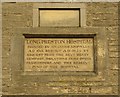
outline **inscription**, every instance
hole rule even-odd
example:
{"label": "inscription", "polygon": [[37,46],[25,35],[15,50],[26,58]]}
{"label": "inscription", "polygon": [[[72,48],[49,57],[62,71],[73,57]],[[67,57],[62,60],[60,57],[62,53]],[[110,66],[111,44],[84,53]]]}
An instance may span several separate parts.
{"label": "inscription", "polygon": [[93,56],[93,38],[57,38],[26,38],[25,41],[25,45],[24,60],[25,68],[24,66],[25,71],[93,71],[94,67]]}

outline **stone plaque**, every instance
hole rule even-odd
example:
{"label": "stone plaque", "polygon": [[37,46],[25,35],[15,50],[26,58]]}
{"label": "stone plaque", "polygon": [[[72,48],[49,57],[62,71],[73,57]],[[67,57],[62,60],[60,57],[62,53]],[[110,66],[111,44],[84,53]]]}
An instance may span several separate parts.
{"label": "stone plaque", "polygon": [[65,72],[72,71],[93,71],[94,69],[94,49],[93,51],[94,42],[93,38],[25,38],[24,56],[24,70],[27,71],[67,71]]}
{"label": "stone plaque", "polygon": [[79,26],[80,23],[79,22],[80,15],[78,14],[80,14],[80,10],[73,10],[75,9],[71,10],[70,9],[68,10],[64,10],[66,9],[62,10],[40,10],[39,17],[40,17],[39,22],[40,24],[38,25],[43,26],[54,26],[52,27],[57,26],[64,26],[62,27],[67,26]]}

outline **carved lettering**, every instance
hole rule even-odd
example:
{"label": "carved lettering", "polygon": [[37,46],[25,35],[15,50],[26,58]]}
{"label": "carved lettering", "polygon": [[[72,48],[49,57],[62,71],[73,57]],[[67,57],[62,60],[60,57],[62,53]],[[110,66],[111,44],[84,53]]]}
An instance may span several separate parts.
{"label": "carved lettering", "polygon": [[93,71],[94,67],[93,46],[93,38],[26,38],[25,40],[24,63],[25,67],[25,71]]}

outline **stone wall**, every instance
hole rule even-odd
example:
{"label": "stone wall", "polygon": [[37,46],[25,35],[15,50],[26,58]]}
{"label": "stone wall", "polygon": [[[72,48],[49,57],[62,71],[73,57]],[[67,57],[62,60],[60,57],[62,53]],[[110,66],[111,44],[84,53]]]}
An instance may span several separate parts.
{"label": "stone wall", "polygon": [[[30,3],[3,3],[2,6],[2,53],[3,51],[2,56],[2,60],[3,66],[2,64],[3,71],[2,69],[3,75],[2,83],[3,85],[3,89],[2,87],[3,94],[14,94],[11,92],[15,90],[11,88],[17,83],[15,83],[12,81],[11,68],[10,59],[11,43],[11,38],[13,34],[13,29],[19,27],[21,28],[26,27],[32,27],[32,4]],[[21,90],[16,90],[19,91]],[[18,83],[17,85],[19,85]]]}
{"label": "stone wall", "polygon": [[[33,3],[24,3],[20,2],[22,3],[2,3],[2,42],[3,40],[2,47],[2,74],[3,72],[2,87],[3,95],[12,95],[37,94],[41,94],[52,95],[59,94],[57,95],[66,94],[114,94],[118,94],[118,50],[118,3],[85,3],[87,7],[86,8],[86,13],[87,17],[86,22],[87,26],[86,27],[90,28],[94,27],[95,28],[101,28],[105,29],[108,33],[108,48],[109,46],[108,52],[109,56],[108,57],[109,63],[107,66],[106,72],[106,76],[101,75],[101,72],[98,73],[99,77],[98,78],[94,77],[94,78],[83,76],[58,76],[54,77],[50,76],[40,76],[42,77],[36,76],[32,76],[32,79],[29,74],[28,76],[22,75],[18,75],[23,71],[21,69],[14,74],[13,72],[16,68],[12,66],[10,58],[11,58],[11,50],[13,46],[12,41],[12,37],[13,37],[15,33],[19,35],[20,30],[21,31],[25,32],[24,28],[26,29],[33,28]],[[15,30],[19,28],[19,31]],[[15,58],[13,61],[17,60]],[[16,52],[16,54],[18,53],[20,52]],[[19,65],[21,64],[16,64]]]}

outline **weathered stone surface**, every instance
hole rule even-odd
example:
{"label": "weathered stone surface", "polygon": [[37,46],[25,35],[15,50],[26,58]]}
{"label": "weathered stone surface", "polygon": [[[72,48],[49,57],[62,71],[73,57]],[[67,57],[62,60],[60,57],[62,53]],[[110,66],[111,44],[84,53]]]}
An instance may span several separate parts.
{"label": "weathered stone surface", "polygon": [[112,46],[118,46],[118,40],[109,40],[109,45]]}
{"label": "weathered stone surface", "polygon": [[10,38],[12,38],[8,36],[7,38],[7,36],[2,38],[2,43],[6,45],[10,45],[11,41]]}
{"label": "weathered stone surface", "polygon": [[79,26],[80,22],[79,24],[80,20],[79,22],[80,13],[79,15],[79,10],[73,10],[75,9],[71,10],[39,10],[40,12],[39,13],[40,17],[39,21],[40,19],[40,24],[38,25],[43,26],[50,26],[50,27],[54,26],[52,27],[57,26],[58,27],[59,26],[63,26],[61,27],[66,26]]}
{"label": "weathered stone surface", "polygon": [[5,57],[9,57],[10,55],[10,45],[3,45],[2,48],[2,57],[4,58]]}
{"label": "weathered stone surface", "polygon": [[[75,75],[65,75],[60,73],[56,76],[55,73],[46,75],[42,75],[35,73],[24,73],[23,64],[23,57],[21,56],[24,56],[23,50],[24,46],[23,42],[24,38],[23,38],[22,34],[31,34],[42,33],[47,34],[46,32],[46,28],[44,29],[37,27],[38,28],[33,28],[33,3],[20,3],[16,2],[18,3],[3,3],[2,6],[2,23],[3,21],[2,30],[2,41],[3,39],[2,46],[2,51],[3,79],[2,77],[3,82],[2,87],[3,85],[3,91],[2,91],[4,95],[23,95],[28,94],[37,95],[35,94],[42,95],[79,95],[84,94],[82,95],[88,94],[86,95],[99,94],[118,94],[118,63],[119,65],[118,59],[119,55],[118,54],[119,49],[117,48],[119,47],[118,40],[119,40],[118,35],[118,3],[107,3],[103,2],[99,3],[84,3],[86,6],[86,26],[83,30],[83,26],[81,29],[79,28],[73,28],[73,30],[70,30],[70,28],[66,29],[59,28],[53,28],[53,30],[49,30],[52,28],[47,28],[49,34],[54,33],[65,34],[67,33],[72,34],[76,33],[78,34],[83,33],[85,32],[90,34],[94,32],[101,31],[101,33],[96,33],[101,35],[98,43],[99,48],[97,49],[99,56],[97,60],[96,70],[95,73],[86,73],[88,74],[83,73]],[[102,39],[106,39],[105,38],[104,36],[108,37],[106,38],[107,42]],[[109,57],[104,60],[103,57],[107,57],[105,56]],[[29,28],[28,31],[24,29]],[[106,29],[105,30],[100,30],[102,29]],[[106,54],[107,52],[108,50],[108,54]],[[104,45],[105,47],[103,50]],[[97,30],[95,29],[98,28]]]}
{"label": "weathered stone surface", "polygon": [[109,54],[110,58],[118,58],[119,56],[118,52],[110,52]]}
{"label": "weathered stone surface", "polygon": [[109,46],[109,51],[112,52],[118,52],[119,50],[119,46]]}
{"label": "weathered stone surface", "polygon": [[80,38],[76,39],[70,38],[69,39],[63,38],[58,39],[46,38],[29,38],[25,40],[24,57],[24,70],[27,71],[57,71],[55,72],[62,71],[94,71],[94,66],[93,51],[94,53],[93,46],[93,38]]}
{"label": "weathered stone surface", "polygon": [[91,93],[96,94],[103,94],[101,93],[106,94],[111,94],[112,92],[112,87],[92,87],[91,89]]}

